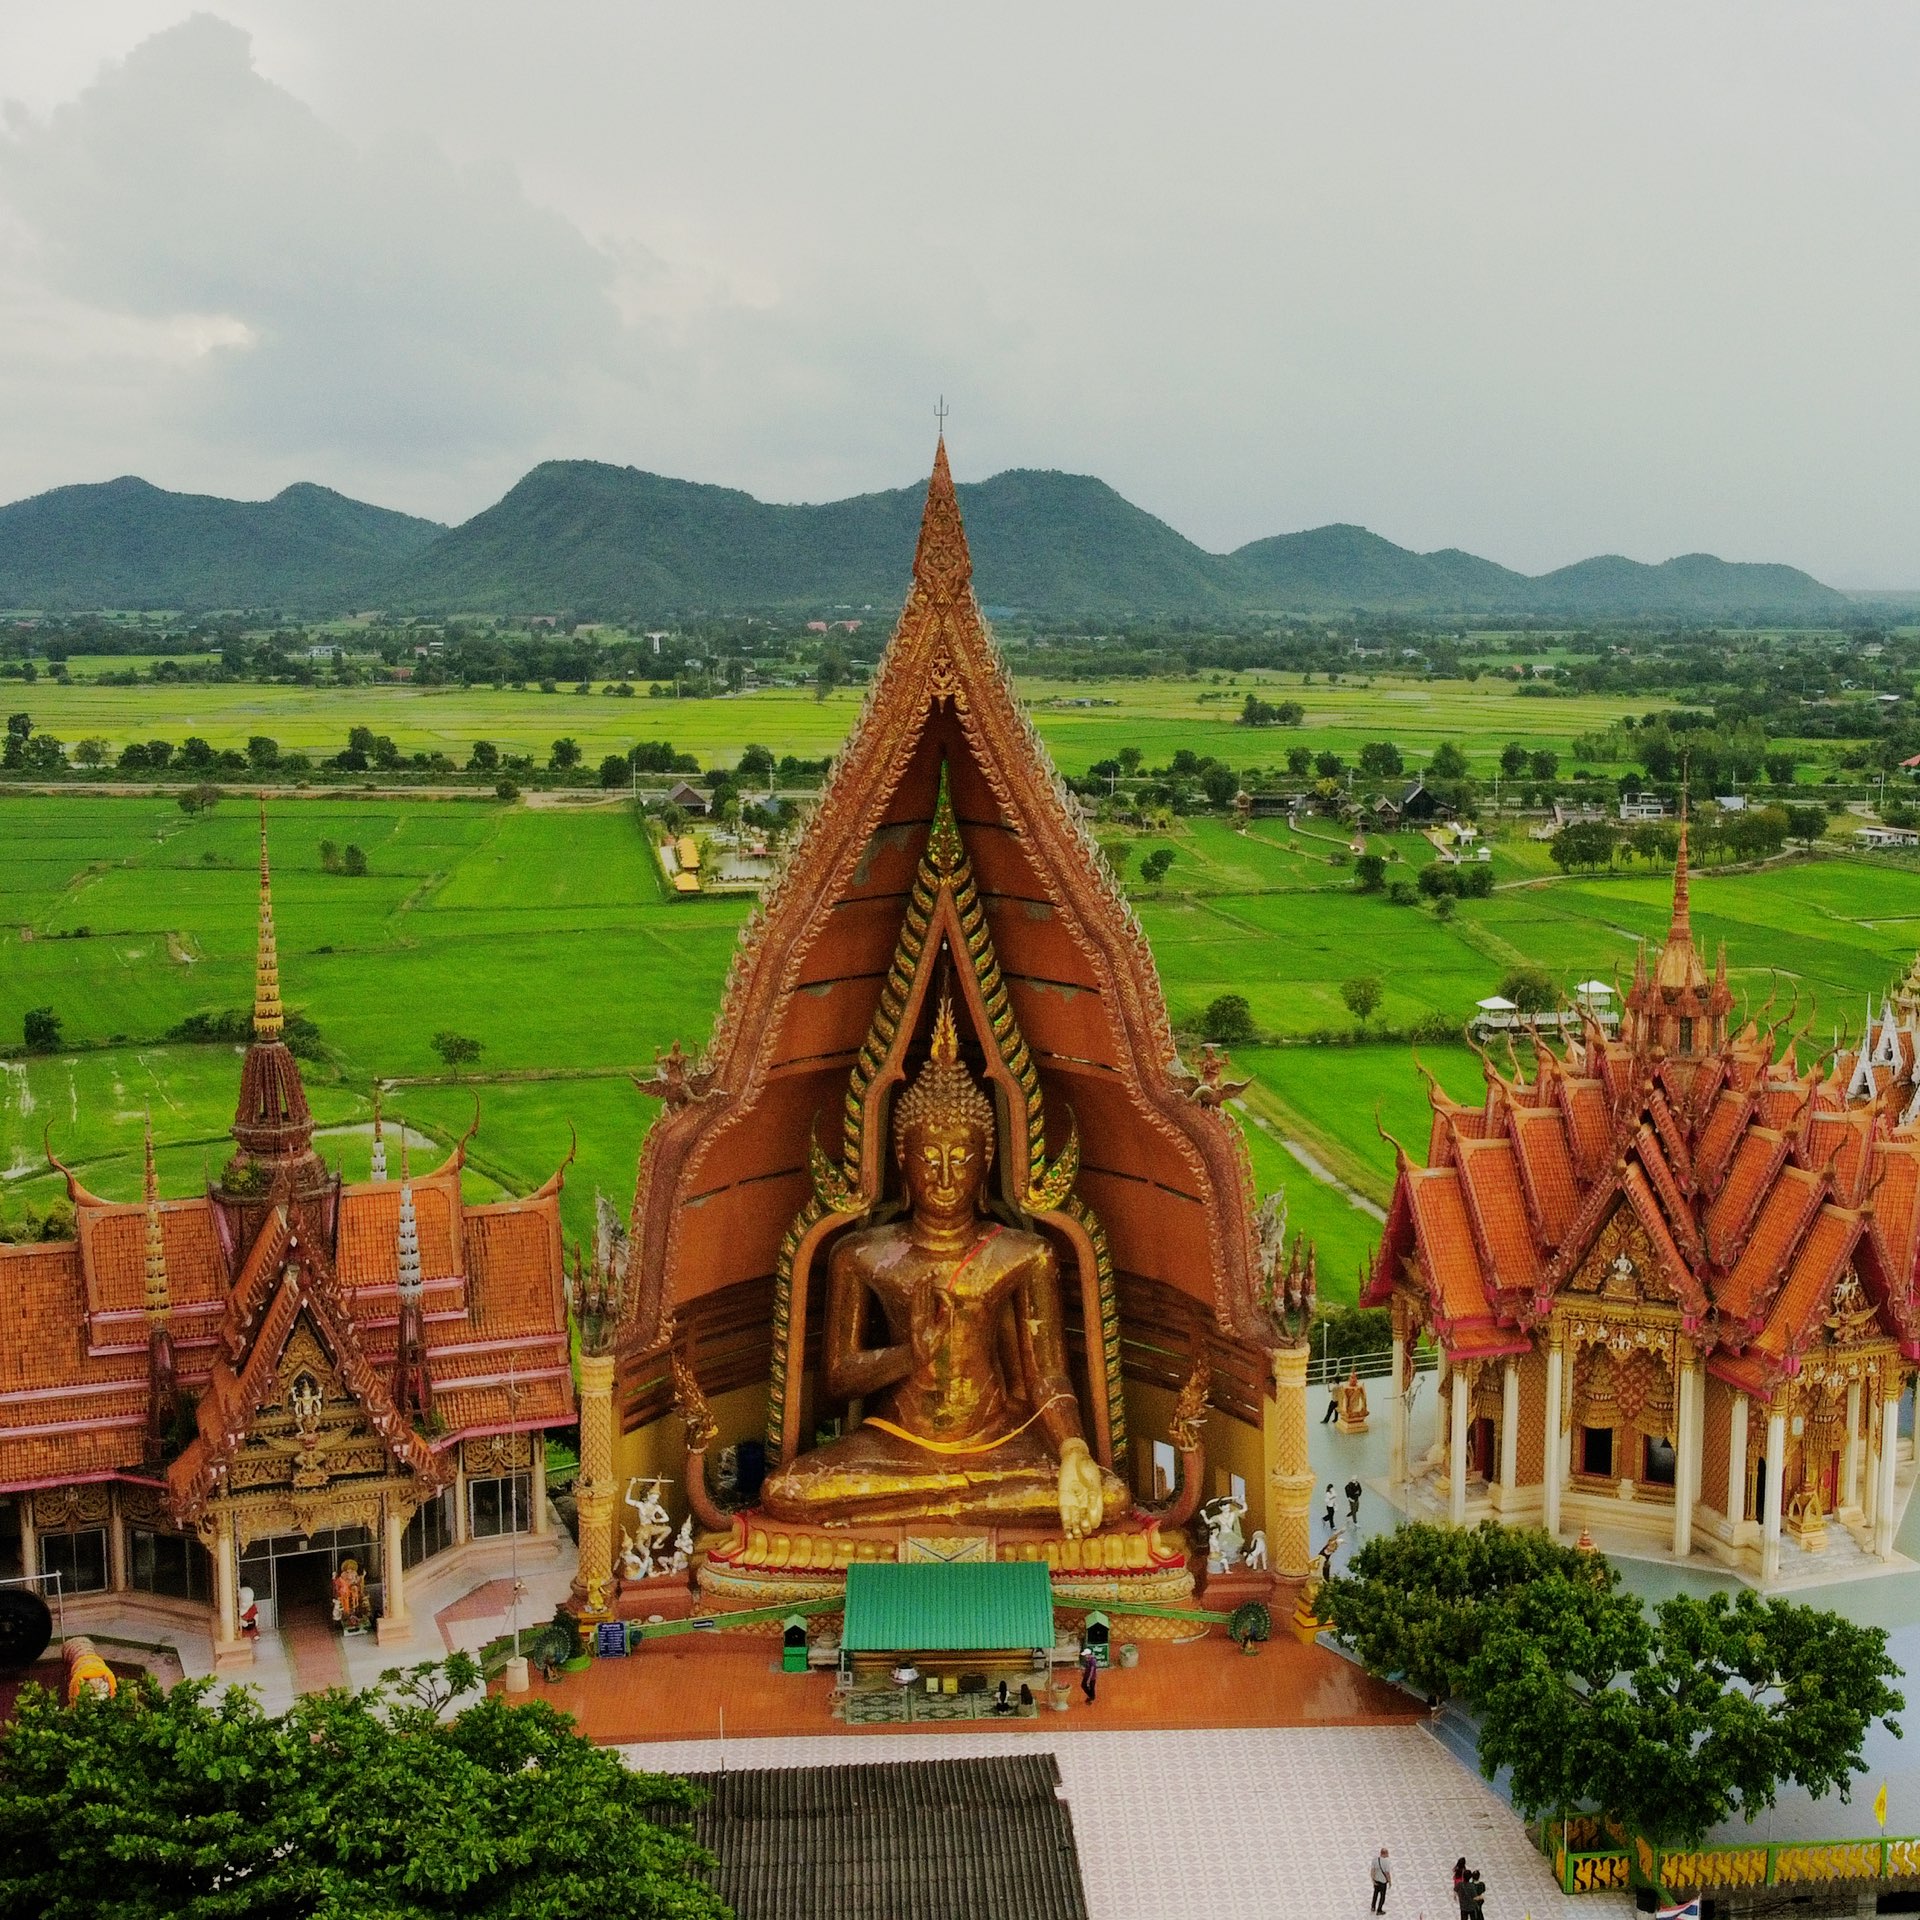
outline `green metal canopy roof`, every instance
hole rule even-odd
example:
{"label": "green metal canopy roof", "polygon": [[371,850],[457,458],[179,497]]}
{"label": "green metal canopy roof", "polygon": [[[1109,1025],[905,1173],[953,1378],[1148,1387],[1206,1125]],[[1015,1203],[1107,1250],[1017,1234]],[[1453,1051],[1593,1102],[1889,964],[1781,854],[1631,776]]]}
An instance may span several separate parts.
{"label": "green metal canopy roof", "polygon": [[1043,1562],[887,1563],[856,1562],[848,1567],[843,1647],[850,1652],[956,1652],[1046,1648],[1054,1644],[1053,1603],[1048,1567]]}

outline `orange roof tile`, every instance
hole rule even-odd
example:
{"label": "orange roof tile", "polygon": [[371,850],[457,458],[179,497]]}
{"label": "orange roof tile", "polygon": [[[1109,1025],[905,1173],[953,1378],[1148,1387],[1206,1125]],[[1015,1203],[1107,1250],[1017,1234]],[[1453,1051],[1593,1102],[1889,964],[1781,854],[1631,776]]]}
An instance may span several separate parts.
{"label": "orange roof tile", "polygon": [[1714,1261],[1723,1267],[1732,1265],[1750,1229],[1755,1215],[1785,1161],[1789,1143],[1784,1136],[1769,1129],[1751,1126],[1739,1141],[1723,1184],[1708,1207],[1705,1222],[1707,1246]]}
{"label": "orange roof tile", "polygon": [[1780,1167],[1778,1177],[1760,1205],[1753,1229],[1733,1268],[1715,1290],[1715,1304],[1724,1319],[1753,1322],[1824,1195],[1826,1183],[1823,1175],[1789,1165]]}
{"label": "orange roof tile", "polygon": [[1716,1097],[1696,1142],[1693,1161],[1695,1180],[1700,1189],[1710,1194],[1716,1191],[1742,1129],[1753,1109],[1751,1100],[1744,1093],[1724,1088]]}
{"label": "orange roof tile", "polygon": [[1786,1280],[1775,1296],[1764,1327],[1753,1343],[1754,1352],[1778,1360],[1799,1352],[1805,1345],[1814,1320],[1822,1308],[1862,1229],[1859,1214],[1828,1205],[1822,1207],[1797,1250]]}
{"label": "orange roof tile", "polygon": [[1611,1146],[1613,1130],[1611,1108],[1605,1092],[1597,1081],[1570,1079],[1564,1083],[1571,1139],[1576,1166],[1585,1178],[1592,1179],[1604,1164]]}
{"label": "orange roof tile", "polygon": [[1460,1178],[1454,1170],[1412,1170],[1407,1177],[1408,1194],[1422,1265],[1438,1319],[1445,1325],[1488,1320],[1491,1316],[1489,1291],[1479,1263]]}
{"label": "orange roof tile", "polygon": [[1521,1180],[1529,1197],[1542,1240],[1549,1247],[1558,1247],[1577,1214],[1579,1200],[1564,1111],[1556,1109],[1532,1109],[1514,1113],[1511,1133]]}
{"label": "orange roof tile", "polygon": [[1533,1294],[1541,1281],[1541,1264],[1512,1143],[1505,1140],[1459,1143],[1459,1169],[1467,1205],[1493,1283],[1498,1289]]}

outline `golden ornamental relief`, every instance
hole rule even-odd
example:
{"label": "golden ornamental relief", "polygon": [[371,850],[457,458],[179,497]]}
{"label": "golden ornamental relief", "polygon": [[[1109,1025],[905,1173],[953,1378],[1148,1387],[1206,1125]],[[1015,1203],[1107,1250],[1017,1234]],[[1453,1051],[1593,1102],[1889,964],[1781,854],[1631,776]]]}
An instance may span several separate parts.
{"label": "golden ornamental relief", "polygon": [[532,1462],[532,1441],[527,1433],[504,1433],[469,1439],[463,1443],[463,1466],[469,1477],[493,1477],[529,1469]]}
{"label": "golden ornamental relief", "polygon": [[32,1496],[32,1523],[40,1531],[59,1531],[106,1524],[110,1510],[110,1491],[105,1483],[38,1490]]}
{"label": "golden ornamental relief", "polygon": [[1880,1332],[1877,1313],[1856,1271],[1851,1266],[1841,1274],[1833,1287],[1823,1325],[1827,1340],[1831,1345],[1846,1346],[1876,1337]]}
{"label": "golden ornamental relief", "polygon": [[1644,1301],[1671,1306],[1675,1299],[1646,1230],[1628,1204],[1621,1204],[1609,1218],[1566,1285],[1570,1292],[1591,1295],[1625,1305]]}

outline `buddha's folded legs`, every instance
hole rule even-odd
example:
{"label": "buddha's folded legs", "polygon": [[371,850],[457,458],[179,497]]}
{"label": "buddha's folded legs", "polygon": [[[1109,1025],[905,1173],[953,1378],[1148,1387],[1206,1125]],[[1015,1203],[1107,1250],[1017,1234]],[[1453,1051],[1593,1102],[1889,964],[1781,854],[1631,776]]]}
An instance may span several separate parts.
{"label": "buddha's folded legs", "polygon": [[[866,1426],[801,1456],[765,1481],[760,1504],[772,1517],[801,1524],[908,1521],[921,1518],[1059,1522],[1059,1466],[1036,1436],[1021,1435],[995,1449],[961,1455],[937,1454],[875,1428]],[[1103,1517],[1108,1524],[1123,1516],[1131,1503],[1123,1483],[1107,1473]]]}

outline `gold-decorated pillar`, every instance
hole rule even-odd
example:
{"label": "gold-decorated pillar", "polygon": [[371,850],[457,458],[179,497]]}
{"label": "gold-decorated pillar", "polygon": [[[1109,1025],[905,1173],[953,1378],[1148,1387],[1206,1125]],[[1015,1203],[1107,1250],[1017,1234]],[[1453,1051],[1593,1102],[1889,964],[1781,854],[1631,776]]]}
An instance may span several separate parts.
{"label": "gold-decorated pillar", "polygon": [[612,1353],[581,1353],[579,1360],[580,1469],[576,1485],[578,1524],[578,1565],[573,1594],[580,1612],[587,1617],[604,1617],[611,1611],[616,1497],[613,1456],[612,1406],[615,1359]]}
{"label": "gold-decorated pillar", "polygon": [[406,1599],[406,1583],[403,1565],[404,1539],[407,1523],[399,1503],[390,1497],[385,1504],[383,1514],[383,1606],[376,1628],[376,1639],[379,1644],[406,1638],[412,1632]]}
{"label": "gold-decorated pillar", "polygon": [[1312,1566],[1310,1517],[1314,1480],[1308,1449],[1307,1375],[1310,1351],[1308,1342],[1279,1345],[1274,1354],[1275,1393],[1266,1413],[1266,1453],[1268,1465],[1268,1533],[1269,1565],[1281,1577],[1306,1577]]}

